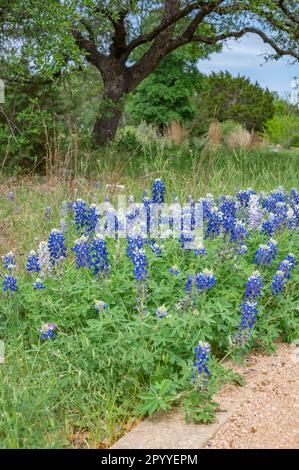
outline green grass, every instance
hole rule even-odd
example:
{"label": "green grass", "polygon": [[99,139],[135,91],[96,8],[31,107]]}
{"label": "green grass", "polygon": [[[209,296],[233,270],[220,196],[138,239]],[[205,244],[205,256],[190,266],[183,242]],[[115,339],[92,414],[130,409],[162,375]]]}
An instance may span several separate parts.
{"label": "green grass", "polygon": [[[146,306],[151,314],[142,319],[135,308],[136,287],[130,261],[126,258],[124,243],[120,244],[120,257],[113,258],[114,242],[108,241],[112,268],[108,278],[97,280],[87,271],[76,271],[73,259],[68,260],[63,277],[48,281],[46,291],[32,291],[32,278],[25,273],[24,256],[49,234],[50,229],[59,226],[59,205],[64,199],[83,197],[90,203],[101,201],[108,193],[114,201],[120,191],[105,187],[106,182],[125,184],[124,195],[134,194],[137,200],[155,177],[164,177],[169,201],[173,191],[179,196],[229,193],[250,186],[257,190],[271,190],[281,185],[288,189],[298,184],[298,155],[291,152],[277,154],[260,151],[246,154],[228,154],[224,150],[200,160],[196,153],[182,147],[173,158],[169,149],[162,154],[139,156],[120,171],[119,161],[129,158],[125,155],[112,156],[108,163],[103,162],[90,176],[102,182],[101,189],[96,189],[90,180],[78,179],[75,187],[53,180],[49,183],[40,177],[15,180],[4,179],[1,183],[0,226],[1,256],[11,249],[17,254],[19,292],[15,295],[0,295],[0,338],[5,339],[6,362],[0,365],[0,402],[2,410],[0,417],[0,446],[5,448],[66,447],[107,446],[125,431],[130,424],[140,418],[140,408],[144,392],[155,394],[164,379],[170,381],[165,401],[188,389],[195,346],[200,339],[210,341],[215,359],[223,357],[229,347],[228,337],[236,330],[240,314],[238,309],[247,278],[256,268],[252,261],[256,247],[268,238],[258,233],[248,241],[249,251],[244,257],[230,258],[224,255],[227,245],[224,240],[207,240],[208,257],[199,257],[181,252],[177,242],[165,240],[162,260],[149,252],[149,276]],[[250,346],[272,348],[274,339],[292,340],[298,332],[298,268],[281,299],[271,299],[268,291],[270,282],[279,261],[291,251],[299,255],[298,239],[293,232],[286,231],[277,234],[279,254],[277,261],[263,272],[266,290]],[[179,315],[173,306],[183,297],[186,274],[212,268],[218,284]],[[38,330],[45,321],[55,321],[59,327],[56,340],[42,343],[38,341]],[[109,305],[109,311],[98,317],[93,306],[94,299],[104,299]],[[160,322],[153,313],[161,304],[166,304],[172,313]],[[178,264],[183,272],[176,278],[168,272],[168,266]],[[210,364],[216,375],[226,380],[216,360]],[[46,206],[53,208],[50,220],[44,216]],[[6,195],[9,190],[14,191],[14,201],[9,201]],[[75,236],[71,231],[67,236],[69,248]]]}

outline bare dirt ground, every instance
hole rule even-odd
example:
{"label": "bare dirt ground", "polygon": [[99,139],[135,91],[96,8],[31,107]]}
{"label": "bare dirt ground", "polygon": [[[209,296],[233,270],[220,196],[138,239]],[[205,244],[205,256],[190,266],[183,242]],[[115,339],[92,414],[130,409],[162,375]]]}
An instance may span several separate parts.
{"label": "bare dirt ground", "polygon": [[246,448],[273,448],[277,449],[290,448],[299,448],[299,348],[294,345],[284,344],[278,346],[277,352],[270,356],[263,354],[253,354],[247,357],[245,367],[233,367],[246,377],[246,385],[243,389],[239,387],[230,385],[223,388],[217,399],[222,408],[230,408],[230,404],[240,400],[240,395],[245,394],[240,401],[240,404],[233,414],[205,446],[205,448],[237,449]]}

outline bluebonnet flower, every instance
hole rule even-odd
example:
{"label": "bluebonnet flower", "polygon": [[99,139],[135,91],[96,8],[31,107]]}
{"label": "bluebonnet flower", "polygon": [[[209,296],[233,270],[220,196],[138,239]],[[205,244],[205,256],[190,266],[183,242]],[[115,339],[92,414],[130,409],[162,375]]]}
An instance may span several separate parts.
{"label": "bluebonnet flower", "polygon": [[231,196],[223,196],[220,201],[220,205],[219,208],[223,216],[223,218],[222,222],[224,230],[226,234],[231,233],[235,225],[236,221],[236,206],[235,202]]}
{"label": "bluebonnet flower", "polygon": [[267,245],[270,249],[271,259],[274,260],[276,259],[277,253],[277,241],[271,238],[267,243]]}
{"label": "bluebonnet flower", "polygon": [[163,306],[158,307],[155,312],[156,315],[160,318],[166,317],[168,314],[168,310],[165,305],[161,305]]}
{"label": "bluebonnet flower", "polygon": [[262,223],[263,216],[264,214],[262,209],[260,205],[260,199],[258,195],[252,194],[250,197],[248,207],[248,225],[250,229],[250,230],[254,230],[255,228],[259,229]]}
{"label": "bluebonnet flower", "polygon": [[77,199],[74,203],[73,206],[75,222],[77,230],[79,231],[85,228],[87,217],[87,206],[85,201],[81,199]]}
{"label": "bluebonnet flower", "polygon": [[33,288],[34,290],[45,289],[46,287],[42,279],[38,278],[37,278],[35,282],[33,284]]}
{"label": "bluebonnet flower", "polygon": [[290,192],[290,202],[292,206],[292,207],[298,205],[299,203],[299,191],[296,190],[296,188],[292,188]]}
{"label": "bluebonnet flower", "polygon": [[162,254],[162,249],[160,245],[155,242],[155,240],[148,240],[148,244],[151,249],[151,251],[159,256],[163,255]]}
{"label": "bluebonnet flower", "polygon": [[101,272],[108,272],[109,268],[110,268],[108,256],[107,244],[104,238],[100,234],[96,234],[93,240],[91,247],[91,261],[95,275]]}
{"label": "bluebonnet flower", "polygon": [[40,242],[37,252],[38,254],[38,264],[40,268],[40,276],[42,277],[46,277],[51,276],[52,272],[52,265],[50,257],[50,253],[49,251],[47,242],[44,241]]}
{"label": "bluebonnet flower", "polygon": [[279,269],[273,277],[272,280],[270,287],[273,296],[279,295],[279,294],[283,292],[285,284],[286,284],[287,280],[284,272],[280,270]]}
{"label": "bluebonnet flower", "polygon": [[100,300],[95,300],[95,309],[97,313],[98,313],[105,310],[106,309],[108,309],[108,304],[101,300],[99,301]]}
{"label": "bluebonnet flower", "polygon": [[192,376],[192,383],[196,385],[201,388],[207,383],[208,378],[211,374],[207,364],[210,358],[211,348],[210,344],[206,342],[200,341],[195,349],[194,348],[195,354],[195,360],[193,364],[195,368],[195,371]]}
{"label": "bluebonnet flower", "polygon": [[175,265],[169,268],[169,272],[175,275],[176,276],[181,272],[179,268]]}
{"label": "bluebonnet flower", "polygon": [[291,266],[291,268],[294,268],[296,264],[296,257],[293,253],[289,253],[285,259],[285,260],[289,262]]}
{"label": "bluebonnet flower", "polygon": [[248,250],[248,249],[247,245],[243,245],[245,244],[238,246],[237,250],[238,254],[245,254]]}
{"label": "bluebonnet flower", "polygon": [[74,245],[72,249],[75,252],[77,268],[85,267],[90,268],[92,267],[92,259],[91,255],[90,244],[88,238],[82,235],[79,239],[75,240]]}
{"label": "bluebonnet flower", "polygon": [[295,227],[296,225],[296,218],[295,211],[290,207],[289,207],[286,215],[286,219],[285,224],[287,228],[291,229]]}
{"label": "bluebonnet flower", "polygon": [[148,233],[150,232],[151,218],[151,203],[150,198],[144,195],[142,199],[143,205],[144,210],[146,215],[146,232]]}
{"label": "bluebonnet flower", "polygon": [[26,267],[28,272],[36,272],[36,273],[40,271],[39,260],[37,255],[35,251],[33,249],[29,254],[27,258],[27,262]]}
{"label": "bluebonnet flower", "polygon": [[99,222],[100,216],[99,210],[96,204],[91,204],[87,212],[86,219],[86,224],[88,232],[93,232],[95,229],[98,222]]}
{"label": "bluebonnet flower", "polygon": [[260,230],[262,234],[265,234],[271,236],[277,231],[280,226],[280,220],[277,216],[276,214],[271,212],[270,214],[269,212],[268,220],[266,220],[262,223],[261,228]]}
{"label": "bluebonnet flower", "polygon": [[13,292],[18,290],[16,278],[14,276],[5,274],[3,284],[3,292],[9,291]]}
{"label": "bluebonnet flower", "polygon": [[141,235],[137,234],[138,235],[134,235],[127,237],[127,241],[126,254],[131,258],[135,249],[140,249],[144,247],[145,240],[144,239]]}
{"label": "bluebonnet flower", "polygon": [[249,337],[251,333],[251,329],[253,328],[258,312],[257,306],[257,302],[245,301],[240,305],[241,311],[241,320],[238,327],[238,331],[236,337],[237,343],[241,343]]}
{"label": "bluebonnet flower", "polygon": [[274,260],[276,256],[277,252],[277,242],[273,240],[271,240],[266,244],[260,245],[256,251],[254,261],[254,263],[258,265],[262,265],[266,266],[270,264],[272,260]]}
{"label": "bluebonnet flower", "polygon": [[201,272],[195,274],[194,278],[196,285],[197,289],[201,291],[212,288],[216,283],[216,279],[212,271],[207,270],[209,269],[205,269]]}
{"label": "bluebonnet flower", "polygon": [[3,265],[4,269],[6,269],[10,271],[13,271],[16,267],[15,257],[13,252],[11,251],[2,257],[3,261]]}
{"label": "bluebonnet flower", "polygon": [[242,207],[248,207],[250,199],[251,196],[256,194],[256,193],[252,188],[248,188],[245,190],[239,191],[237,194],[237,198],[239,202]]}
{"label": "bluebonnet flower", "polygon": [[246,285],[245,296],[247,299],[251,299],[254,300],[262,295],[261,289],[264,287],[261,274],[260,275],[259,271],[255,271],[252,275],[248,277],[248,280]]}
{"label": "bluebonnet flower", "polygon": [[138,281],[144,281],[146,277],[147,273],[147,260],[145,252],[145,251],[142,247],[141,249],[135,248],[136,249],[132,252],[131,259],[132,261],[134,266],[133,273],[135,277]]}
{"label": "bluebonnet flower", "polygon": [[187,277],[186,286],[185,284],[185,289],[186,293],[190,293],[192,289],[193,281],[193,277],[190,273]]}
{"label": "bluebonnet flower", "polygon": [[67,249],[65,245],[65,239],[64,235],[62,231],[57,229],[52,229],[49,236],[48,243],[48,249],[50,254],[50,258],[53,265],[58,259],[65,258],[67,255]]}
{"label": "bluebonnet flower", "polygon": [[194,250],[195,255],[207,255],[207,251],[205,247],[200,247],[202,248],[198,248]]}
{"label": "bluebonnet flower", "polygon": [[287,196],[283,189],[279,189],[272,191],[269,195],[262,200],[262,206],[270,212],[275,212],[277,207],[277,204],[282,202],[283,204],[286,200]]}
{"label": "bluebonnet flower", "polygon": [[238,219],[232,227],[231,226],[231,230],[230,237],[231,241],[241,244],[242,244],[249,235],[249,233],[245,226],[245,223],[239,220]]}
{"label": "bluebonnet flower", "polygon": [[57,326],[53,323],[46,323],[44,324],[43,324],[41,329],[40,330],[40,339],[43,340],[48,340],[52,339],[57,335],[53,332],[56,330]]}
{"label": "bluebonnet flower", "polygon": [[223,219],[223,215],[221,211],[216,207],[212,207],[214,208],[210,209],[207,215],[207,225],[205,234],[205,238],[214,237],[219,235],[221,231]]}
{"label": "bluebonnet flower", "polygon": [[190,251],[190,242],[193,242],[194,238],[194,236],[190,230],[182,230],[180,236],[179,240],[181,247],[182,250],[186,250]]}
{"label": "bluebonnet flower", "polygon": [[160,179],[156,179],[153,183],[152,188],[152,202],[155,203],[164,203],[165,186],[164,182]]}
{"label": "bluebonnet flower", "polygon": [[15,194],[11,191],[7,193],[7,197],[9,201],[13,201],[15,199],[14,195]]}

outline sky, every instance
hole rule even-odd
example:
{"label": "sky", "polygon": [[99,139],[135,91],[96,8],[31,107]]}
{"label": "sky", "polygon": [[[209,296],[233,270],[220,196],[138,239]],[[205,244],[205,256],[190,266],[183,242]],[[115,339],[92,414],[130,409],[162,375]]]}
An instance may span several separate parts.
{"label": "sky", "polygon": [[253,34],[248,34],[237,41],[231,40],[226,42],[221,53],[210,54],[210,59],[198,61],[198,67],[201,72],[206,73],[216,72],[228,70],[232,75],[236,75],[240,74],[249,77],[253,82],[258,81],[261,86],[272,91],[278,92],[281,97],[285,98],[291,93],[290,83],[295,76],[299,77],[299,64],[289,64],[287,58],[282,58],[277,61],[266,62],[262,54],[268,51],[272,51],[271,47],[267,45],[257,36]]}

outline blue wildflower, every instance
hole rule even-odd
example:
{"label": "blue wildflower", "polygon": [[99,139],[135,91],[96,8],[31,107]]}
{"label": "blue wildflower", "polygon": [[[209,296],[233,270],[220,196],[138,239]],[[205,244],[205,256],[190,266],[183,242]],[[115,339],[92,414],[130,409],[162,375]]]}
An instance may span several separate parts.
{"label": "blue wildflower", "polygon": [[208,211],[207,218],[207,225],[205,234],[205,238],[214,237],[219,235],[221,231],[223,219],[223,214],[217,207],[213,207]]}
{"label": "blue wildflower", "polygon": [[187,277],[187,279],[185,287],[185,291],[186,293],[190,293],[192,289],[193,281],[193,277],[190,273]]}
{"label": "blue wildflower", "polygon": [[287,279],[284,272],[279,270],[278,270],[274,276],[273,275],[272,281],[270,287],[273,296],[279,295],[279,294],[283,292],[285,284],[286,284],[287,280]]}
{"label": "blue wildflower", "polygon": [[95,309],[97,313],[101,312],[107,309],[108,309],[108,304],[101,300],[99,301],[100,300],[95,300]]}
{"label": "blue wildflower", "polygon": [[165,186],[164,182],[160,179],[156,179],[153,184],[152,187],[152,202],[160,204],[160,203],[164,203]]}
{"label": "blue wildflower", "polygon": [[76,255],[76,260],[77,268],[85,267],[90,268],[92,267],[92,260],[90,248],[90,244],[88,238],[82,235],[79,239],[75,240],[73,249],[71,250],[74,251]]}
{"label": "blue wildflower", "polygon": [[65,239],[64,235],[62,231],[57,229],[52,229],[49,236],[48,243],[48,247],[52,264],[55,264],[56,261],[60,259],[65,258],[67,255],[67,249],[65,245]]}
{"label": "blue wildflower", "polygon": [[232,226],[230,234],[230,240],[237,243],[242,244],[249,235],[249,233],[245,226],[244,222],[237,220],[233,226]]}
{"label": "blue wildflower", "polygon": [[245,297],[248,299],[254,299],[254,300],[262,295],[261,289],[264,287],[261,274],[257,271],[255,271],[252,275],[248,277],[248,281],[246,285]]}
{"label": "blue wildflower", "polygon": [[216,283],[216,279],[212,271],[205,269],[204,268],[203,272],[197,273],[195,274],[194,278],[196,285],[197,289],[201,291],[212,288]]}
{"label": "blue wildflower", "polygon": [[39,278],[37,278],[35,282],[33,284],[33,288],[34,290],[45,289],[46,287],[43,281]]}
{"label": "blue wildflower", "polygon": [[250,199],[251,196],[256,194],[256,193],[252,188],[248,188],[248,189],[240,191],[237,194],[237,198],[239,202],[242,207],[248,207]]}
{"label": "blue wildflower", "polygon": [[168,314],[168,310],[165,305],[161,305],[163,306],[158,307],[155,312],[156,315],[160,318],[166,317]]}
{"label": "blue wildflower", "polygon": [[108,272],[109,268],[110,268],[108,256],[107,244],[104,238],[100,234],[96,234],[96,235],[93,239],[90,249],[91,249],[91,261],[95,275],[101,272]]}
{"label": "blue wildflower", "polygon": [[11,251],[2,257],[3,261],[3,267],[9,271],[13,271],[16,267],[15,257],[13,252]]}
{"label": "blue wildflower", "polygon": [[258,265],[262,265],[266,266],[270,264],[272,260],[276,259],[277,251],[277,243],[276,241],[271,239],[267,244],[260,245],[256,251],[254,261],[254,263]]}
{"label": "blue wildflower", "polygon": [[176,276],[181,272],[179,268],[175,265],[169,268],[169,272],[175,275]]}
{"label": "blue wildflower", "polygon": [[241,343],[249,337],[251,333],[251,329],[253,328],[258,312],[257,306],[257,302],[245,301],[241,304],[241,320],[239,324],[238,331],[236,337],[237,342]]}
{"label": "blue wildflower", "polygon": [[77,199],[74,203],[73,206],[76,229],[79,231],[85,228],[86,224],[87,216],[87,205],[85,201],[81,199]]}
{"label": "blue wildflower", "polygon": [[27,258],[27,262],[26,267],[28,272],[36,272],[36,273],[40,271],[39,260],[37,255],[35,251],[33,249],[29,254]]}
{"label": "blue wildflower", "polygon": [[15,277],[10,275],[5,274],[3,284],[3,292],[9,291],[13,292],[18,290],[17,283],[17,281]]}
{"label": "blue wildflower", "polygon": [[202,248],[198,248],[194,250],[194,252],[196,256],[201,255],[206,255],[208,254],[207,251],[205,247],[200,247]]}
{"label": "blue wildflower", "polygon": [[238,254],[245,254],[248,250],[248,249],[247,245],[240,245],[237,250]]}
{"label": "blue wildflower", "polygon": [[91,204],[87,212],[85,224],[86,224],[88,232],[92,232],[96,230],[95,229],[99,221],[100,217],[99,209],[98,208],[96,204]]}
{"label": "blue wildflower", "polygon": [[43,340],[48,340],[53,339],[56,335],[54,332],[57,327],[54,323],[45,323],[40,330],[40,339]]}
{"label": "blue wildflower", "polygon": [[223,216],[223,218],[222,222],[225,233],[228,234],[232,232],[235,226],[236,220],[236,206],[235,202],[232,197],[228,196],[223,196],[220,201],[220,205],[219,208]]}
{"label": "blue wildflower", "polygon": [[134,266],[133,273],[135,277],[138,281],[143,281],[145,278],[147,274],[147,260],[144,248],[140,249],[136,248],[132,253],[131,259],[133,263]]}
{"label": "blue wildflower", "polygon": [[206,342],[200,341],[195,349],[194,348],[195,354],[195,360],[193,364],[195,368],[195,371],[192,376],[192,383],[200,387],[204,386],[207,382],[208,378],[211,374],[207,364],[210,358],[211,348],[210,344]]}

